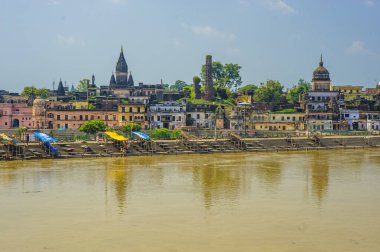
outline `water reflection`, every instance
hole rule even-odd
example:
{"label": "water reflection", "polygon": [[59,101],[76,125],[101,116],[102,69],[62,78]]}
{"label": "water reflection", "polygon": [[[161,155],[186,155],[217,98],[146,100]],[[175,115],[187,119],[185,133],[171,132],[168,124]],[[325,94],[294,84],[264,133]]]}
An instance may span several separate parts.
{"label": "water reflection", "polygon": [[244,164],[244,159],[237,162],[236,161],[234,156],[226,156],[222,159],[219,157],[211,156],[209,157],[202,157],[193,162],[190,168],[192,172],[192,180],[196,190],[200,187],[205,208],[208,209],[214,206],[218,203],[222,203],[235,204],[239,197],[242,191],[249,187],[250,177],[250,173],[247,172],[247,168]]}
{"label": "water reflection", "polygon": [[327,195],[329,183],[329,159],[324,155],[319,152],[313,152],[309,154],[309,158],[311,174],[310,173],[311,178],[312,194],[315,196],[319,203],[321,203],[323,198],[325,198]]}
{"label": "water reflection", "polygon": [[107,183],[109,182],[112,184],[115,194],[117,205],[119,209],[120,213],[123,213],[126,205],[127,191],[131,186],[133,178],[133,170],[126,168],[126,159],[118,159],[106,165],[106,197],[108,197],[108,188]]}
{"label": "water reflection", "polygon": [[282,176],[282,167],[284,163],[285,160],[286,162],[286,156],[282,155],[278,157],[270,157],[266,156],[263,158],[258,159],[255,163],[255,171],[256,175],[258,178],[267,189],[274,189],[280,184]]}

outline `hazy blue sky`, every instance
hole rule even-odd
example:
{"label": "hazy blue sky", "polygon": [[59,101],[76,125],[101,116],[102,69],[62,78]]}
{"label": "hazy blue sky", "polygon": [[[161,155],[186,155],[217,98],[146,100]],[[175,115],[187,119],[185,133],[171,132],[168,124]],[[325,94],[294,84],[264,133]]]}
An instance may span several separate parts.
{"label": "hazy blue sky", "polygon": [[21,91],[24,85],[52,88],[53,79],[57,83],[60,77],[70,85],[95,73],[97,85],[108,85],[111,74],[115,67],[121,44],[124,48],[127,62],[136,82],[159,83],[160,79],[170,84],[179,79],[190,82],[193,76],[198,74],[207,54],[213,55],[213,59],[225,63],[239,63],[242,67],[241,73],[244,84],[265,82],[268,78],[278,80],[288,88],[300,78],[310,80],[322,52],[326,68],[330,71],[333,83],[337,85],[349,84],[353,85],[374,86],[380,79],[380,1],[374,0],[194,0],[0,0],[0,90]]}

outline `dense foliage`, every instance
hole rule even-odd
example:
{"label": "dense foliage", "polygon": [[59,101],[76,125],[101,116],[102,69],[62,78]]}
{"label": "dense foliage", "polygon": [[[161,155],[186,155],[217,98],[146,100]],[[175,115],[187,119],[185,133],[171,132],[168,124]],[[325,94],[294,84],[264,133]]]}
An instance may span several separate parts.
{"label": "dense foliage", "polygon": [[83,132],[90,134],[96,134],[97,132],[101,132],[106,130],[106,124],[101,120],[90,120],[81,125],[79,129],[82,133]]}
{"label": "dense foliage", "polygon": [[[236,89],[243,84],[241,79],[240,72],[241,66],[237,64],[229,63],[224,65],[218,61],[213,61],[212,66],[212,76],[214,84],[217,87],[225,87],[231,89]],[[206,69],[205,65],[203,65],[201,71],[201,76],[204,83],[205,77],[205,73]]]}
{"label": "dense foliage", "polygon": [[298,83],[298,85],[293,86],[288,92],[286,98],[289,104],[294,104],[299,101],[299,98],[300,94],[305,93],[311,90],[311,85],[310,83],[305,81],[302,79],[300,79]]}
{"label": "dense foliage", "polygon": [[141,131],[142,127],[140,124],[131,123],[127,123],[129,124],[124,125],[121,127],[121,131],[127,135],[129,135],[132,133],[130,132],[137,131]]}
{"label": "dense foliage", "polygon": [[272,80],[268,80],[265,84],[263,82],[258,88],[254,96],[254,100],[257,102],[262,102],[270,104],[273,106],[276,106],[280,104],[282,96],[283,90],[283,86],[277,81]]}
{"label": "dense foliage", "polygon": [[80,92],[86,92],[88,88],[87,86],[87,82],[90,80],[86,79],[83,79],[81,80],[80,80],[77,86],[76,90]]}
{"label": "dense foliage", "polygon": [[45,88],[41,88],[39,89],[33,86],[25,86],[21,94],[21,96],[27,97],[33,92],[36,96],[40,96],[42,98],[47,98],[48,94],[49,94],[49,90]]}
{"label": "dense foliage", "polygon": [[184,87],[188,86],[186,82],[181,80],[177,80],[174,85],[171,85],[170,88],[171,89],[178,91],[182,91],[184,88]]}
{"label": "dense foliage", "polygon": [[151,137],[156,140],[161,139],[178,139],[181,137],[182,131],[179,129],[171,130],[164,128],[159,128],[161,129],[156,129],[152,131]]}

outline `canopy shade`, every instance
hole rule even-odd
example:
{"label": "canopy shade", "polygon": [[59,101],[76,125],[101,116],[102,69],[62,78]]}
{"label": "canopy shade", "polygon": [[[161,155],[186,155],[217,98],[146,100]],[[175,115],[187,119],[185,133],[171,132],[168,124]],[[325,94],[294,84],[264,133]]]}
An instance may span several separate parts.
{"label": "canopy shade", "polygon": [[46,134],[42,132],[34,132],[34,136],[40,140],[45,143],[47,142],[49,143],[53,142],[57,142],[59,141]]}
{"label": "canopy shade", "polygon": [[149,140],[150,138],[147,134],[140,132],[132,132],[133,134],[138,136],[139,137],[144,139]]}
{"label": "canopy shade", "polygon": [[129,139],[124,137],[125,136],[120,135],[115,132],[108,131],[104,133],[113,139],[119,141],[126,141]]}
{"label": "canopy shade", "polygon": [[1,135],[0,133],[0,138],[1,138],[7,141],[11,141],[14,140],[3,133]]}

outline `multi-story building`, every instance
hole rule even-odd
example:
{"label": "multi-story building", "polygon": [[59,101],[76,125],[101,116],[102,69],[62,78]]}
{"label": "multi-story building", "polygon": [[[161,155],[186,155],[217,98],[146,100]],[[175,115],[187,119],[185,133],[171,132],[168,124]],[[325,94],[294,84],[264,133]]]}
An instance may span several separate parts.
{"label": "multi-story building", "polygon": [[253,115],[254,129],[260,131],[286,131],[301,130],[305,129],[305,113],[271,113],[269,112],[265,114],[259,113],[254,113]]}
{"label": "multi-story building", "polygon": [[186,110],[186,126],[194,126],[198,128],[214,128],[216,119],[215,112],[216,106],[214,105],[202,104],[188,104]]}
{"label": "multi-story building", "polygon": [[148,119],[147,115],[146,106],[143,102],[139,103],[135,103],[121,104],[118,107],[118,117],[119,125],[121,126],[125,125],[129,123],[133,123],[140,124],[143,128],[148,129]]}
{"label": "multi-story building", "polygon": [[33,128],[32,107],[28,105],[28,99],[23,97],[17,96],[8,96],[4,98],[4,103],[0,103],[0,128],[6,129],[24,127]]}
{"label": "multi-story building", "polygon": [[183,102],[164,102],[150,105],[149,108],[148,118],[149,120],[150,129],[162,128],[173,129],[180,128],[186,126],[186,104]]}

